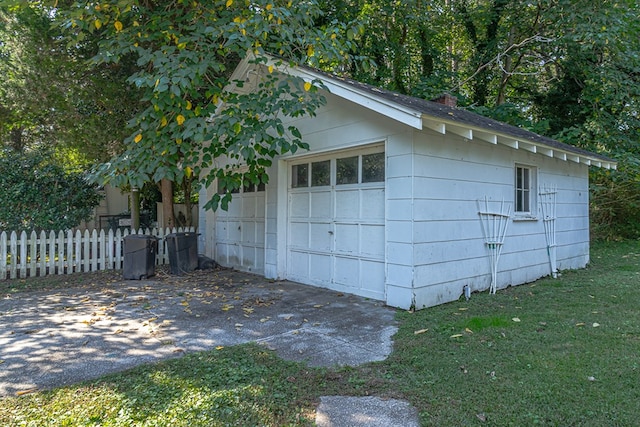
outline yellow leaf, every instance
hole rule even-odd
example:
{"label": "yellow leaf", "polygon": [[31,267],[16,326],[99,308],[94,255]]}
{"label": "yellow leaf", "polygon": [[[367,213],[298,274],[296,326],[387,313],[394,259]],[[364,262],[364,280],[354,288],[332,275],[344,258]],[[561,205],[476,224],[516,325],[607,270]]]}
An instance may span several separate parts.
{"label": "yellow leaf", "polygon": [[414,331],[414,335],[416,335],[424,333],[428,331],[428,329],[422,329]]}
{"label": "yellow leaf", "polygon": [[189,110],[193,109],[192,108],[192,103],[189,101],[187,101],[186,105],[186,109]]}
{"label": "yellow leaf", "polygon": [[123,26],[122,22],[118,21],[115,21],[114,24],[114,26],[117,32],[118,32],[122,31],[123,27]]}
{"label": "yellow leaf", "polygon": [[234,306],[233,305],[225,304],[224,304],[221,309],[224,311],[228,311],[234,308]]}
{"label": "yellow leaf", "polygon": [[473,334],[472,333],[474,332],[468,328],[465,328],[465,332]]}
{"label": "yellow leaf", "polygon": [[307,56],[311,57],[312,56],[314,55],[314,49],[313,45],[309,45],[307,51]]}
{"label": "yellow leaf", "polygon": [[161,127],[163,127],[167,125],[167,120],[165,116],[163,116],[161,120]]}
{"label": "yellow leaf", "polygon": [[279,25],[283,24],[282,23],[282,22],[281,18],[278,18],[277,23]]}
{"label": "yellow leaf", "polygon": [[138,21],[134,21],[133,24],[134,28],[135,27],[141,26],[140,25]]}
{"label": "yellow leaf", "polygon": [[272,9],[273,5],[271,4],[267,4],[266,9],[268,11]]}
{"label": "yellow leaf", "polygon": [[233,4],[233,0],[227,0],[226,5],[227,8],[231,6]]}
{"label": "yellow leaf", "polygon": [[179,138],[177,139],[176,140],[176,144],[179,145],[184,141],[180,138]]}
{"label": "yellow leaf", "polygon": [[310,82],[305,82],[304,85],[304,89],[305,91],[309,91],[311,89],[312,85]]}
{"label": "yellow leaf", "polygon": [[188,166],[185,169],[185,175],[189,178],[191,177],[192,173],[192,168]]}
{"label": "yellow leaf", "polygon": [[273,65],[270,65],[268,68],[269,73],[273,73],[274,68]]}
{"label": "yellow leaf", "polygon": [[134,137],[134,142],[137,143],[138,143],[142,140],[142,136],[141,134],[137,134],[135,138]]}
{"label": "yellow leaf", "polygon": [[458,338],[464,336],[461,334],[455,334],[451,336],[449,337],[451,338]]}
{"label": "yellow leaf", "polygon": [[511,321],[517,322],[521,322],[521,320],[519,318],[515,317],[511,319],[513,320]]}
{"label": "yellow leaf", "polygon": [[185,117],[181,114],[176,117],[176,121],[180,127],[181,126],[182,126],[185,120]]}
{"label": "yellow leaf", "polygon": [[242,35],[246,35],[246,30],[243,28],[240,30]]}
{"label": "yellow leaf", "polygon": [[336,39],[337,35],[334,33],[332,34],[331,35],[331,39]]}
{"label": "yellow leaf", "polygon": [[100,19],[96,19],[94,22],[94,24],[96,28],[96,29],[100,29],[102,26],[102,21]]}
{"label": "yellow leaf", "polygon": [[217,345],[216,350],[221,350],[225,347],[223,346],[218,346]]}

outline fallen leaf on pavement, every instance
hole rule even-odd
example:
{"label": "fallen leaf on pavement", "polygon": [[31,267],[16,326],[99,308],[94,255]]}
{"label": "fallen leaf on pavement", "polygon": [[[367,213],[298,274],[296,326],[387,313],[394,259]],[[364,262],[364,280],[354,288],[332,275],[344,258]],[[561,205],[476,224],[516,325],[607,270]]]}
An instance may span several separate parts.
{"label": "fallen leaf on pavement", "polygon": [[512,317],[512,321],[517,322],[521,322],[521,321],[518,317],[514,317],[513,319]]}
{"label": "fallen leaf on pavement", "polygon": [[455,335],[451,335],[450,338],[458,338],[463,336],[463,334],[453,334]]}
{"label": "fallen leaf on pavement", "polygon": [[422,329],[414,331],[415,336],[416,335],[424,333],[428,331],[428,329]]}

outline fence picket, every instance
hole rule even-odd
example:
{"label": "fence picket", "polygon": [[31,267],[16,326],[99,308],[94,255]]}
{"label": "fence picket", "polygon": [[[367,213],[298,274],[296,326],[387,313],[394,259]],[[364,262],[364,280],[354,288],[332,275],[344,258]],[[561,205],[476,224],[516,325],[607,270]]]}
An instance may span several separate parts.
{"label": "fence picket", "polygon": [[10,236],[10,258],[11,256],[10,265],[10,278],[17,278],[17,236],[14,230]]}
{"label": "fence picket", "polygon": [[46,260],[47,262],[47,241],[46,234],[43,229],[40,234],[39,253],[39,276],[45,276],[48,274],[47,271]]}
{"label": "fence picket", "polygon": [[7,233],[3,231],[0,235],[0,280],[5,280],[7,277]]}
{"label": "fence picket", "polygon": [[74,271],[77,272],[82,272],[82,233],[78,229],[75,234],[75,239],[74,244],[75,248]]}
{"label": "fence picket", "polygon": [[57,250],[58,248],[57,255],[58,259],[57,260],[58,270],[57,272],[59,275],[64,274],[64,257],[65,253],[64,246],[65,241],[64,236],[64,232],[60,230],[58,234],[57,245]]}
{"label": "fence picket", "polygon": [[68,230],[66,234],[66,254],[65,258],[66,274],[72,274],[74,271],[73,264],[74,266],[73,257],[74,252],[73,249],[73,234],[72,230]]}
{"label": "fence picket", "polygon": [[27,242],[27,236],[26,231],[22,231],[20,235],[19,245],[20,249],[19,266],[20,277],[26,277],[27,271],[27,255],[28,251]]}
{"label": "fence picket", "polygon": [[36,231],[32,231],[30,235],[29,242],[29,250],[28,271],[28,275],[35,276],[37,275],[37,253],[38,243]]}
{"label": "fence picket", "polygon": [[106,241],[105,234],[104,230],[100,230],[98,241],[98,261],[99,265],[97,269],[98,270],[102,270],[106,269],[106,264],[105,266],[106,260],[105,251]]}

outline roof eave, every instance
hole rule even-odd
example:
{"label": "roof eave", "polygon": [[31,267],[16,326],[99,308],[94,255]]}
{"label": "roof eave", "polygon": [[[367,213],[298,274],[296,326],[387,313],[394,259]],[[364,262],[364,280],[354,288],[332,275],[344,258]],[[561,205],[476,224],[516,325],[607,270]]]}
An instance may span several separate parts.
{"label": "roof eave", "polygon": [[424,127],[428,128],[442,134],[451,133],[460,136],[469,141],[478,141],[498,145],[498,144],[507,146],[513,149],[519,149],[566,161],[609,169],[617,170],[617,162],[594,155],[573,152],[569,150],[564,150],[557,147],[552,147],[541,142],[525,138],[517,138],[513,136],[483,128],[477,128],[455,122],[450,122],[424,115],[422,118]]}

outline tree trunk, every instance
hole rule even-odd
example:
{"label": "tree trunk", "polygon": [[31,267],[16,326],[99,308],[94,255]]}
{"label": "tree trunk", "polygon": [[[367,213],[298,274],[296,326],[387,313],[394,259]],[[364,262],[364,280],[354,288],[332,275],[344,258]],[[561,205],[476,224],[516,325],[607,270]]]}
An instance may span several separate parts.
{"label": "tree trunk", "polygon": [[193,226],[193,220],[192,209],[191,196],[193,187],[192,186],[192,180],[185,176],[182,184],[185,202],[186,213],[186,226],[189,227]]}
{"label": "tree trunk", "polygon": [[172,228],[176,226],[174,211],[173,194],[173,182],[167,179],[161,179],[161,189],[163,216],[163,221],[162,228]]}

